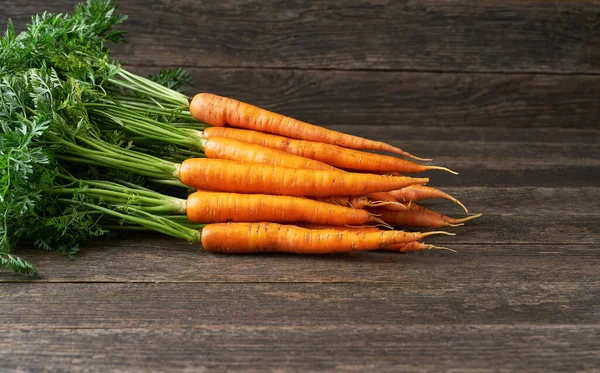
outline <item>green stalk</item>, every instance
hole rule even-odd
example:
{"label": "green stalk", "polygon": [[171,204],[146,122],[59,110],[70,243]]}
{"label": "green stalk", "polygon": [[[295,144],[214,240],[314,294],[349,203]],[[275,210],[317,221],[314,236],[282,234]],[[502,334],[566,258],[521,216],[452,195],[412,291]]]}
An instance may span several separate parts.
{"label": "green stalk", "polygon": [[126,221],[131,222],[155,231],[179,238],[185,239],[191,242],[197,243],[200,242],[200,233],[196,230],[182,225],[164,218],[144,212],[134,208],[129,208],[127,213],[120,212],[113,209],[86,202],[81,202],[65,199],[61,199],[61,202],[72,204],[80,204],[94,210],[99,211],[107,215],[120,218]]}
{"label": "green stalk", "polygon": [[149,177],[161,179],[173,179],[177,178],[179,164],[171,162],[145,154],[126,149],[91,138],[76,136],[77,139],[95,148],[95,150],[87,148],[61,138],[54,138],[57,142],[66,146],[66,153],[76,157],[70,157],[69,160],[81,163],[94,164],[94,165],[120,169]]}
{"label": "green stalk", "polygon": [[122,96],[116,95],[112,97],[112,101],[117,105],[140,113],[150,113],[156,115],[180,119],[198,123],[207,126],[206,124],[198,121],[190,114],[189,110],[183,110],[178,107],[158,107],[153,101],[133,96]]}
{"label": "green stalk", "polygon": [[108,78],[109,82],[126,89],[169,103],[180,106],[183,109],[188,108],[190,99],[186,96],[176,91],[172,90],[150,80],[129,72],[121,68],[116,75],[118,78],[114,77]]}
{"label": "green stalk", "polygon": [[[162,198],[152,198],[135,194],[135,191],[121,192],[112,190],[92,188],[80,189],[82,188],[57,188],[49,191],[50,193],[74,195],[78,193],[88,195],[94,197],[124,206],[134,204],[137,208],[144,209],[148,208],[148,211],[152,211],[175,214],[186,214],[186,201],[174,197],[162,196]],[[84,181],[83,184],[90,184]]]}
{"label": "green stalk", "polygon": [[107,119],[131,132],[143,137],[177,145],[187,147],[203,150],[206,140],[202,137],[198,136],[183,129],[175,127],[168,123],[164,123],[130,111],[112,104],[95,103],[85,104],[90,110],[92,115],[102,118]]}

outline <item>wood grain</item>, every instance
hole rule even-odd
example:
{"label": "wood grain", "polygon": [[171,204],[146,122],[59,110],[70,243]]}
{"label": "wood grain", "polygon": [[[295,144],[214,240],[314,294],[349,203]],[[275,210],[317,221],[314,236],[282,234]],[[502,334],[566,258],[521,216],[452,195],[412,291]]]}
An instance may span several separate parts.
{"label": "wood grain", "polygon": [[5,370],[34,371],[39,370],[81,372],[97,371],[108,372],[142,372],[159,370],[163,372],[202,371],[262,372],[266,371],[313,372],[395,372],[402,371],[415,373],[449,371],[492,372],[597,372],[600,358],[597,352],[600,347],[600,328],[596,325],[562,325],[541,327],[536,325],[518,325],[409,326],[405,325],[367,326],[345,326],[322,324],[316,327],[254,328],[232,325],[220,327],[208,327],[200,329],[116,329],[14,330],[4,331],[0,346],[12,346],[9,354],[5,348],[0,349],[0,354]]}
{"label": "wood grain", "polygon": [[[489,1],[466,0],[458,1],[429,0],[425,1],[347,0],[342,2],[277,0],[266,3],[256,0],[205,2],[160,0],[150,4],[140,1],[121,1],[121,12],[131,15],[124,28],[128,31],[130,44],[117,48],[117,56],[137,65],[245,67],[336,69],[373,69],[455,71],[470,71],[592,73],[600,73],[600,32],[600,1],[519,1],[515,0]],[[46,2],[40,0],[19,2],[3,0],[0,4],[0,19],[11,17],[22,27],[31,14],[47,10],[68,12],[76,1]]]}
{"label": "wood grain", "polygon": [[[520,279],[524,281],[534,278],[549,285],[595,278],[600,258],[597,244],[584,245],[555,243],[543,244],[486,244],[449,242],[445,244],[458,250],[457,254],[439,251],[403,255],[383,252],[325,256],[272,255],[250,256],[230,256],[207,253],[194,246],[171,239],[156,237],[142,239],[138,237],[94,243],[83,250],[72,262],[54,252],[48,253],[37,250],[22,250],[17,252],[36,265],[42,275],[35,282],[162,282],[207,283],[382,283],[402,284],[410,281],[419,284],[437,284],[443,287],[456,280],[461,284],[456,286],[466,292],[470,287],[493,278],[498,283]],[[28,278],[3,271],[0,275],[0,282],[30,282]]]}
{"label": "wood grain", "polygon": [[[422,281],[424,274],[414,279],[399,277],[395,283],[334,283],[203,283],[192,286],[186,283],[148,283],[130,284],[62,283],[38,285],[34,283],[0,284],[4,300],[0,306],[0,330],[38,328],[199,328],[228,326],[263,327],[318,327],[322,325],[363,325],[384,327],[395,325],[468,325],[533,324],[537,325],[594,324],[600,314],[600,310],[593,311],[600,293],[600,280],[593,274],[577,271],[576,275],[560,275],[561,268],[552,268],[553,275],[559,278],[548,284],[550,265],[533,272],[531,266],[523,265],[519,273],[497,274],[498,266],[491,266],[486,277],[480,270],[470,275],[456,275],[439,282],[439,276]],[[600,264],[600,258],[582,258],[574,257],[565,258],[572,265],[584,259]],[[178,315],[172,318],[164,317],[169,314]]]}

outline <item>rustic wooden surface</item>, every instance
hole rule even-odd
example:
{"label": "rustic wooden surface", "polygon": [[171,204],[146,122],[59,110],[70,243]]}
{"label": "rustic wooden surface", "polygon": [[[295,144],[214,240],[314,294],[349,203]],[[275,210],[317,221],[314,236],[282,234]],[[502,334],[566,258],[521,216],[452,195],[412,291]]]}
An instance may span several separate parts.
{"label": "rustic wooden surface", "polygon": [[[242,256],[211,255],[191,245],[155,235],[120,237],[92,242],[71,262],[56,254],[24,249],[18,252],[38,266],[42,276],[35,280],[0,272],[0,371],[240,371],[497,372],[600,371],[600,74],[600,1],[354,1],[325,2],[225,0],[217,2],[123,0],[121,10],[128,14],[129,45],[117,47],[116,57],[141,74],[173,66],[187,66],[196,82],[192,91],[203,90],[229,95],[340,130],[390,142],[461,172],[459,177],[431,171],[432,184],[455,194],[474,212],[484,212],[482,219],[455,230],[457,236],[430,239],[460,251],[398,255],[391,253],[361,253],[323,257],[286,255]],[[10,17],[22,29],[30,14],[44,10],[69,11],[74,1],[0,1],[0,20]],[[461,215],[458,208],[444,201],[430,204],[449,214]]]}

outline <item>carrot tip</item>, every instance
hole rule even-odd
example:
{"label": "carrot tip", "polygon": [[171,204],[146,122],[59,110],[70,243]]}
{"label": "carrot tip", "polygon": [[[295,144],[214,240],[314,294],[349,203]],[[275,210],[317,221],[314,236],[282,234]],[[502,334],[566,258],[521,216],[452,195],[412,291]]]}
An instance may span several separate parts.
{"label": "carrot tip", "polygon": [[473,220],[482,216],[482,214],[480,213],[475,215],[474,215],[459,219],[454,219],[452,220],[452,224],[458,224],[463,223],[468,221]]}
{"label": "carrot tip", "polygon": [[444,250],[450,251],[454,253],[457,253],[457,251],[453,249],[445,247],[437,246],[433,245],[429,245],[429,249]]}
{"label": "carrot tip", "polygon": [[411,154],[407,153],[406,156],[413,159],[425,162],[429,162],[434,160],[430,158],[423,158],[415,156]]}
{"label": "carrot tip", "polygon": [[462,207],[466,214],[467,213],[468,215],[468,210],[464,204],[457,199],[453,197],[451,197],[450,200],[455,203]]}
{"label": "carrot tip", "polygon": [[432,159],[428,158],[423,158],[413,155],[410,153],[398,148],[391,148],[386,150],[400,155],[405,157],[421,161],[427,161],[425,162],[432,161]]}
{"label": "carrot tip", "polygon": [[454,236],[457,234],[443,231],[433,231],[431,232],[427,232],[423,233],[423,237],[424,237],[437,234],[447,235]]}
{"label": "carrot tip", "polygon": [[448,226],[451,227],[455,227],[464,226],[464,223],[455,223],[457,224],[448,223]]}
{"label": "carrot tip", "polygon": [[452,170],[446,167],[436,166],[427,166],[427,169],[432,170],[440,170],[448,172],[455,175],[458,175],[459,173]]}

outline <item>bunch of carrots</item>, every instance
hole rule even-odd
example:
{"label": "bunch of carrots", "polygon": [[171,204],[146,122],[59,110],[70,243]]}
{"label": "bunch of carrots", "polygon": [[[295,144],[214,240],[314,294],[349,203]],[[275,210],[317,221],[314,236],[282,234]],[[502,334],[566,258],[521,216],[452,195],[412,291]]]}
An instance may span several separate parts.
{"label": "bunch of carrots", "polygon": [[[446,232],[411,233],[392,229],[407,227],[438,227],[457,226],[480,215],[475,215],[460,219],[454,219],[418,205],[417,201],[432,198],[445,198],[464,206],[453,197],[437,189],[424,186],[430,179],[406,177],[401,174],[437,169],[451,171],[442,167],[426,166],[391,156],[372,153],[363,150],[386,151],[412,158],[421,159],[390,145],[330,130],[275,113],[229,98],[201,92],[190,100],[190,111],[193,117],[211,126],[200,135],[207,139],[205,146],[206,160],[191,159],[183,162],[180,168],[180,179],[184,184],[203,189],[190,195],[187,205],[201,208],[187,214],[190,221],[209,223],[232,221],[237,223],[208,225],[203,228],[202,243],[207,250],[235,253],[278,251],[305,253],[326,253],[384,249],[403,252],[433,248],[418,241],[429,235]],[[211,159],[228,159],[227,163],[215,162]],[[223,164],[226,170],[219,168]]]}
{"label": "bunch of carrots", "polygon": [[[469,212],[459,200],[429,185],[429,178],[405,176],[435,170],[455,173],[447,168],[417,163],[427,161],[388,144],[327,129],[226,97],[204,92],[189,97],[179,91],[189,78],[181,69],[163,73],[151,79],[135,75],[110,60],[106,43],[122,41],[122,33],[111,29],[124,20],[110,0],[89,0],[87,4],[79,4],[72,15],[45,14],[35,17],[27,31],[17,36],[11,26],[0,42],[1,83],[2,181],[0,188],[1,227],[0,264],[19,272],[34,273],[34,267],[9,252],[11,246],[24,241],[49,250],[59,244],[72,254],[82,240],[120,229],[147,229],[200,243],[206,251],[228,253],[291,252],[305,254],[322,254],[369,250],[416,251],[437,248],[421,241],[433,234],[453,235],[445,231],[407,232],[405,227],[441,228],[458,226],[481,215],[471,215],[457,220],[417,204],[423,200],[438,198],[450,200]],[[25,172],[16,178],[15,171]]]}

